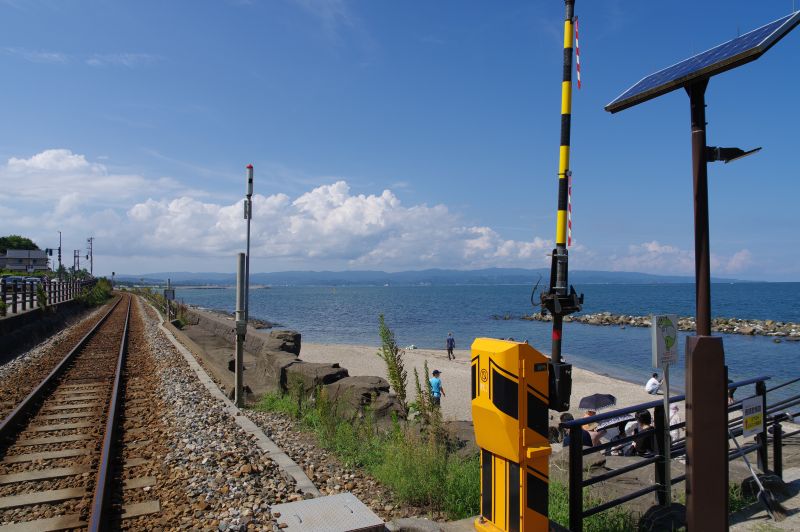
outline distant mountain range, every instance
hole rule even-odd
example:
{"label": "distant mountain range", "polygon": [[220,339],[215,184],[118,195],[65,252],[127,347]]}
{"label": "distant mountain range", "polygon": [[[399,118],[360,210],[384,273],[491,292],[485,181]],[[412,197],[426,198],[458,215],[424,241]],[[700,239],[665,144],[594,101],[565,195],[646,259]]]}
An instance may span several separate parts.
{"label": "distant mountain range", "polygon": [[[250,285],[302,286],[383,285],[486,285],[509,284],[535,284],[540,278],[543,287],[549,283],[550,269],[490,268],[477,270],[456,270],[436,269],[396,272],[370,271],[294,271],[267,273],[251,273]],[[582,271],[576,270],[569,273],[570,284],[646,284],[693,283],[695,278],[688,276],[672,276],[630,272]],[[174,285],[203,285],[226,286],[234,285],[236,281],[234,273],[186,272],[161,272],[138,275],[122,274],[115,276],[118,281],[134,283],[166,283],[167,279]],[[748,282],[731,279],[712,278],[712,282]]]}

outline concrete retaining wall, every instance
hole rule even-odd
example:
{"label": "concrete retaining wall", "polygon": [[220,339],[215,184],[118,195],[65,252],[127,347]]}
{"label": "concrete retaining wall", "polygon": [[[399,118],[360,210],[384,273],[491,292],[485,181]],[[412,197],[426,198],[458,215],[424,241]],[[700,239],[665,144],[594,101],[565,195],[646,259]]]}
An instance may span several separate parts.
{"label": "concrete retaining wall", "polygon": [[5,317],[0,320],[0,363],[11,359],[17,354],[39,343],[64,328],[72,318],[89,310],[75,300],[65,302],[51,305],[52,312],[44,313],[38,308],[25,312]]}

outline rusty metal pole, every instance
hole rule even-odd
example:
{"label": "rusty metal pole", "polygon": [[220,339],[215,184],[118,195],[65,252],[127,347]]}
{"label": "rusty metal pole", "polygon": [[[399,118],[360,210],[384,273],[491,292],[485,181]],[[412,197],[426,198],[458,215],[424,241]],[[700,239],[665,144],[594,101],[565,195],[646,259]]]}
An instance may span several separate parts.
{"label": "rusty metal pole", "polygon": [[686,467],[687,525],[690,531],[719,532],[728,530],[728,464],[727,459],[726,372],[722,339],[710,336],[710,262],[705,105],[704,95],[708,81],[702,80],[685,88],[690,98],[694,203],[696,292],[696,334],[686,339],[686,361],[687,459]]}

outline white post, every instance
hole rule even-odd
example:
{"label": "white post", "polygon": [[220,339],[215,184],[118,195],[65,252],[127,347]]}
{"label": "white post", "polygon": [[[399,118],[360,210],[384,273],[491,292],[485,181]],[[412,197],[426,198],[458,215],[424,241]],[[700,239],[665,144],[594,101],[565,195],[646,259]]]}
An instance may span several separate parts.
{"label": "white post", "polygon": [[669,397],[669,367],[671,363],[676,363],[678,359],[678,315],[651,315],[652,362],[653,368],[661,368],[664,373],[663,385],[663,400],[665,431],[663,444],[665,465],[665,472],[664,479],[667,504],[671,506],[671,439],[669,427],[670,410]]}
{"label": "white post", "polygon": [[235,361],[235,405],[240,408],[244,406],[243,385],[243,354],[247,323],[245,319],[244,309],[245,291],[245,253],[239,253],[238,258],[237,281],[237,290],[235,320],[236,330]]}

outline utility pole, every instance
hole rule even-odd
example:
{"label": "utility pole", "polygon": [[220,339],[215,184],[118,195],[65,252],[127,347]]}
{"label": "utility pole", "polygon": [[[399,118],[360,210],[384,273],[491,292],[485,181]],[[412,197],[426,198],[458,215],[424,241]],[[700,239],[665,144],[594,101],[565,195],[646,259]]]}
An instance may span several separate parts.
{"label": "utility pole", "polygon": [[93,276],[93,243],[94,237],[88,237],[87,240],[88,252],[86,257],[89,261],[90,265],[90,275]]}
{"label": "utility pole", "polygon": [[74,250],[73,259],[73,272],[76,276],[77,275],[80,269],[80,250]]}
{"label": "utility pole", "polygon": [[62,260],[62,232],[58,230],[59,234],[59,238],[58,257],[58,274],[59,280],[61,280]]}

